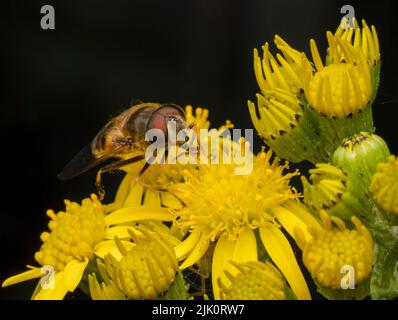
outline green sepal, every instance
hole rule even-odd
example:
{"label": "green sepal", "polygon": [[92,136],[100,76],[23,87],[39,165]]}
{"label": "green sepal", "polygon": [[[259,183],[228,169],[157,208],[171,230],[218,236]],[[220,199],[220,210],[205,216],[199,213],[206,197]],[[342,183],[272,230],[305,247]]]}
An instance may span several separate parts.
{"label": "green sepal", "polygon": [[170,287],[167,291],[163,296],[159,297],[159,300],[191,300],[194,298],[188,293],[190,286],[185,281],[183,275],[181,271],[178,271],[178,272],[174,281]]}
{"label": "green sepal", "polygon": [[318,281],[314,280],[317,287],[317,291],[328,300],[362,300],[370,295],[370,277],[362,282],[353,289],[333,289],[327,288],[321,285]]}
{"label": "green sepal", "polygon": [[286,300],[298,300],[297,297],[293,291],[287,284],[285,281],[285,290]]}
{"label": "green sepal", "polygon": [[330,118],[324,115],[322,115],[310,107],[308,107],[308,116],[311,120],[312,123],[317,123],[317,127],[319,132],[319,138],[323,143],[324,152],[331,158],[334,152],[344,139],[364,131],[371,132],[375,131],[373,124],[372,108],[370,103],[365,108],[365,109],[350,116],[345,118]]}
{"label": "green sepal", "polygon": [[372,104],[374,101],[377,95],[378,87],[379,89],[380,79],[381,61],[379,61],[379,62],[372,66],[371,69],[371,86],[372,90],[370,102]]}
{"label": "green sepal", "polygon": [[296,126],[287,132],[271,138],[264,139],[265,142],[275,153],[279,157],[295,163],[307,160],[314,163],[324,162],[328,160],[327,156],[320,147],[321,141],[313,124],[308,117],[307,118],[305,112],[306,107],[303,108],[304,114],[299,118]]}

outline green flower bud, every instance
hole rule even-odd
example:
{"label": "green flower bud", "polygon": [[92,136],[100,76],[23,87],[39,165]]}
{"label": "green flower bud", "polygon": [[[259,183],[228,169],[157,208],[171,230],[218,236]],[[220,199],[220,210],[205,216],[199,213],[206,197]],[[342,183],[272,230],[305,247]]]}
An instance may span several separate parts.
{"label": "green flower bud", "polygon": [[378,163],[385,162],[390,154],[386,142],[380,137],[375,134],[365,132],[361,132],[355,136],[345,139],[341,145],[335,151],[332,158],[332,163],[338,166],[350,175],[350,178],[357,180],[357,183],[362,185],[363,189],[367,191],[373,175],[375,174]]}
{"label": "green flower bud", "polygon": [[328,160],[327,156],[319,146],[321,142],[314,127],[305,115],[303,105],[297,96],[286,90],[277,88],[265,91],[265,95],[257,94],[257,109],[260,117],[258,117],[255,104],[250,101],[248,103],[249,111],[254,125],[259,135],[270,148],[275,152],[278,157],[286,159],[292,162],[299,162],[308,160],[314,163]]}

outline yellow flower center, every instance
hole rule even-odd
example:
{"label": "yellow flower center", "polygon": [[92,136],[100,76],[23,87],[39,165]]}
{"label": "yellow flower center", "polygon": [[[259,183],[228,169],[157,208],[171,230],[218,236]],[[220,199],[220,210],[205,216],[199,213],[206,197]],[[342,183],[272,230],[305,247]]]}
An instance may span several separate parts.
{"label": "yellow flower center", "polygon": [[223,164],[215,165],[200,165],[196,168],[185,171],[186,179],[185,183],[171,186],[169,190],[185,203],[186,207],[176,213],[180,227],[200,231],[214,241],[222,232],[226,232],[231,239],[235,239],[246,227],[253,228],[260,227],[275,220],[271,210],[277,207],[288,199],[297,198],[296,192],[289,187],[289,179],[298,173],[290,173],[283,176],[283,172],[288,166],[287,162],[283,166],[279,166],[279,159],[270,162],[271,152],[266,153],[261,152],[254,160],[252,173],[245,175],[235,175],[236,166]]}
{"label": "yellow flower center", "polygon": [[284,281],[279,271],[269,263],[264,263],[253,261],[254,262],[240,263],[231,263],[240,271],[235,277],[228,273],[228,277],[231,283],[228,287],[220,283],[221,293],[221,299],[226,300],[283,300],[286,298]]}
{"label": "yellow flower center", "polygon": [[390,156],[386,163],[381,163],[378,165],[376,174],[373,177],[371,182],[370,189],[375,200],[379,206],[387,212],[392,213],[398,215],[398,159],[394,156]]}
{"label": "yellow flower center", "polygon": [[[130,299],[154,299],[167,290],[172,282],[174,281],[176,272],[178,268],[177,258],[172,247],[163,239],[158,235],[153,233],[145,232],[143,237],[137,237],[135,234],[131,233],[136,245],[127,252],[120,241],[116,239],[119,249],[123,255],[121,260],[111,262],[114,266],[112,278],[116,281],[120,290]],[[111,257],[107,256],[105,262],[109,266]]]}
{"label": "yellow flower center", "polygon": [[364,109],[370,99],[371,91],[370,84],[367,77],[363,75],[361,69],[357,66],[345,63],[331,64],[325,67],[314,75],[310,81],[309,86],[309,92],[306,93],[310,105],[319,112],[330,117],[345,117],[355,113]]}
{"label": "yellow flower center", "polygon": [[[348,276],[353,278],[355,285],[359,284],[368,277],[372,269],[373,259],[373,241],[369,232],[363,224],[355,217],[351,218],[357,229],[352,230],[346,229],[344,222],[335,216],[329,217],[323,210],[322,217],[324,221],[325,229],[322,231],[313,232],[313,237],[305,246],[303,252],[303,258],[304,264],[311,274],[313,278],[320,282],[323,286],[335,289],[342,289],[342,283],[348,280],[344,278],[347,272],[354,272]],[[338,228],[332,227],[331,221],[336,223]]]}
{"label": "yellow flower center", "polygon": [[105,225],[104,222],[104,212],[101,204],[95,195],[91,195],[91,199],[84,199],[81,205],[75,202],[65,201],[66,207],[66,211],[61,211],[56,214],[51,210],[46,211],[51,220],[48,225],[50,232],[44,232],[40,235],[43,243],[39,251],[35,253],[35,258],[38,263],[42,265],[51,265],[57,270],[62,270],[67,263],[75,259],[82,261],[86,258],[93,259],[93,249],[95,245],[103,239]]}

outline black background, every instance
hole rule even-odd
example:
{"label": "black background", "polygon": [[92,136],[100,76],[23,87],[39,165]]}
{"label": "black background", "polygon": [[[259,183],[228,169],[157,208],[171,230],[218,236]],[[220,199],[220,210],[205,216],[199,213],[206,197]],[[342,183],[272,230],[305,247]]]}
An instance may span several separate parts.
{"label": "black background", "polygon": [[[56,175],[80,148],[89,142],[110,116],[115,115],[128,106],[132,99],[208,107],[213,126],[218,126],[228,118],[239,128],[253,128],[245,101],[253,98],[258,90],[252,66],[252,50],[273,39],[274,34],[279,34],[295,48],[309,53],[309,38],[315,38],[322,53],[326,50],[326,30],[335,30],[342,16],[339,9],[346,3],[341,1],[238,1],[216,0],[166,1],[139,0],[101,1],[97,0],[31,1],[2,1],[0,25],[1,88],[0,149],[2,154],[0,220],[0,282],[10,275],[25,270],[25,264],[34,264],[33,254],[40,246],[39,234],[47,228],[46,208],[62,209],[64,198],[79,201],[94,191],[94,171],[67,182],[57,180]],[[397,1],[350,2],[357,16],[376,26],[379,35],[382,54],[382,74],[380,91],[373,109],[377,133],[386,139],[393,153],[398,154],[397,130],[398,82]],[[35,284],[31,282],[0,290],[0,298],[27,299]],[[54,5],[56,30],[41,30],[40,25],[40,7],[46,4]],[[123,175],[112,175],[104,179],[105,184],[114,187]],[[255,149],[259,150],[261,143],[256,139]],[[296,166],[306,171],[307,164]]]}

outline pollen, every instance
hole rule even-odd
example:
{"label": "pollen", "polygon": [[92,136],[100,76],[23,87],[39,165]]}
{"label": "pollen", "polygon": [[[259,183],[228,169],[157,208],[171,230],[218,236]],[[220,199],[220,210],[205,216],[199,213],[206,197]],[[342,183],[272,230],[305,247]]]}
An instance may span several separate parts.
{"label": "pollen", "polygon": [[343,221],[339,218],[334,216],[330,217],[325,211],[321,211],[321,217],[324,223],[324,228],[320,230],[309,230],[313,236],[307,243],[303,245],[303,260],[304,264],[314,278],[322,285],[329,288],[337,289],[341,289],[345,277],[344,268],[351,267],[354,272],[352,275],[356,285],[367,279],[371,272],[373,263],[373,241],[369,231],[356,217],[352,217],[352,221],[355,226],[353,230],[348,229]]}
{"label": "pollen", "polygon": [[377,170],[371,181],[370,190],[375,200],[380,207],[387,212],[393,214],[398,215],[398,159],[394,156],[390,156],[387,162],[381,163],[377,166]]}
{"label": "pollen", "polygon": [[39,251],[35,253],[35,258],[38,263],[42,265],[51,265],[57,270],[62,270],[68,262],[75,260],[84,261],[85,258],[92,259],[94,254],[94,246],[103,239],[105,225],[104,222],[104,214],[102,206],[100,202],[95,195],[91,195],[91,199],[85,198],[80,205],[78,203],[65,200],[66,209],[57,213],[51,210],[47,210],[47,215],[51,220],[48,225],[50,232],[44,232],[40,235],[43,243]]}
{"label": "pollen", "polygon": [[226,300],[286,300],[285,287],[282,275],[272,264],[255,261],[251,261],[244,263],[229,262],[240,272],[234,277],[230,272],[226,271],[225,274],[230,282],[228,286],[222,283],[220,279],[219,283],[221,291],[221,299]]}

